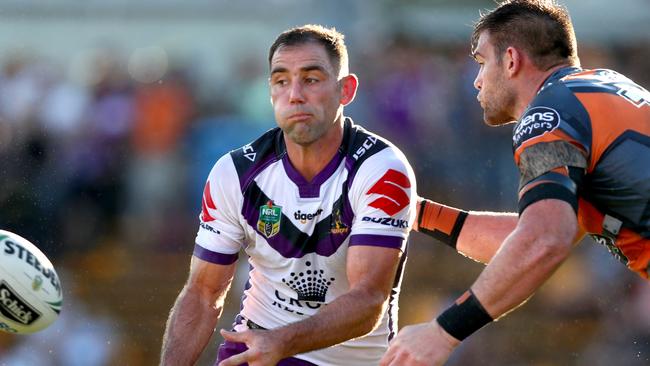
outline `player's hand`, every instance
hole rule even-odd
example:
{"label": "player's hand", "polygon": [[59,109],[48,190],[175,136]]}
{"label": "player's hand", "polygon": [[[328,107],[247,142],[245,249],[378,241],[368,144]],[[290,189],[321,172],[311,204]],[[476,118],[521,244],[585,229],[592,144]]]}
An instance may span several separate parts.
{"label": "player's hand", "polygon": [[425,323],[404,327],[392,341],[388,350],[380,362],[380,366],[434,366],[443,365],[447,360],[453,351],[461,342],[448,334],[438,325],[437,321],[433,321]]}
{"label": "player's hand", "polygon": [[245,343],[248,348],[245,352],[235,355],[220,362],[218,366],[235,366],[247,363],[250,366],[274,366],[282,359],[283,345],[277,337],[272,336],[271,331],[265,330],[247,330],[240,332],[231,332],[222,329],[220,333],[228,341],[239,343]]}

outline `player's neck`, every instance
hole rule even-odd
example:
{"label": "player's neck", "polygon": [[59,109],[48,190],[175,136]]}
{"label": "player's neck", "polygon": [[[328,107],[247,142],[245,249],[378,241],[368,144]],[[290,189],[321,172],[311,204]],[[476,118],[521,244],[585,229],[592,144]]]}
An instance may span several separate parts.
{"label": "player's neck", "polygon": [[561,64],[544,71],[536,69],[536,68],[527,73],[528,77],[523,79],[518,92],[515,94],[519,96],[515,109],[515,117],[520,118],[527,109],[529,105],[542,87],[544,83],[548,78],[550,76],[559,69],[570,65],[566,64]]}
{"label": "player's neck", "polygon": [[325,135],[313,143],[308,145],[299,145],[289,139],[285,139],[285,142],[289,159],[294,168],[309,182],[320,172],[327,166],[337,152],[341,144],[343,136],[343,123],[337,123],[327,131]]}

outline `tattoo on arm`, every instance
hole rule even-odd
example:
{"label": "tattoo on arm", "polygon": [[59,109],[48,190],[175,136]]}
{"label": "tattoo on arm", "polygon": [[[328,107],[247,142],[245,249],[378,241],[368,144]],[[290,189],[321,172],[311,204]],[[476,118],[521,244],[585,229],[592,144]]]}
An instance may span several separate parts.
{"label": "tattoo on arm", "polygon": [[556,141],[545,143],[538,143],[527,148],[522,152],[519,163],[520,177],[519,189],[532,180],[547,172],[559,167],[570,166],[581,168],[586,168],[588,163],[583,151],[566,141]]}

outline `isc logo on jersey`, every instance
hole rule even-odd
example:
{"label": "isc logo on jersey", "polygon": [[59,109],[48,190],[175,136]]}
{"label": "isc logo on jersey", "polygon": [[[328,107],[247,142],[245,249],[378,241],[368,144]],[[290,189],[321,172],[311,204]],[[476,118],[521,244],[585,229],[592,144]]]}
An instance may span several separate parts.
{"label": "isc logo on jersey", "polygon": [[534,107],[527,111],[516,126],[513,136],[513,142],[515,146],[518,146],[525,141],[543,134],[547,132],[551,132],[559,126],[560,118],[559,113],[554,109],[546,107]]}
{"label": "isc logo on jersey", "polygon": [[45,255],[35,246],[27,240],[11,232],[0,230],[0,330],[12,333],[24,334],[31,333],[44,329],[56,320],[61,310],[62,304],[62,292],[58,276],[51,263]]}

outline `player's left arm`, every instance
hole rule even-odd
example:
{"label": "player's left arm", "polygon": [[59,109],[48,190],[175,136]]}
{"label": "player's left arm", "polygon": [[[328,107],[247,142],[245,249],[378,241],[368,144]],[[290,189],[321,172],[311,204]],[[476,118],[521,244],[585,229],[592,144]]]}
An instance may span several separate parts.
{"label": "player's left arm", "polygon": [[502,316],[525,302],[554,272],[569,255],[573,244],[581,238],[583,233],[578,226],[577,214],[578,208],[578,190],[586,164],[586,158],[578,148],[564,141],[543,142],[530,147],[520,155],[521,159],[517,159],[521,175],[519,206],[520,216],[515,228],[505,239],[500,248],[469,290],[433,321],[403,328],[393,341],[380,366],[397,365],[418,365],[441,364],[445,362],[453,350],[460,342],[485,325]]}
{"label": "player's left arm", "polygon": [[385,311],[398,266],[401,253],[399,249],[359,245],[355,245],[348,249],[347,268],[350,290],[337,298],[313,316],[289,325],[271,330],[249,330],[241,332],[232,332],[222,331],[223,337],[230,341],[246,343],[250,350],[224,360],[219,366],[233,366],[248,362],[251,366],[262,365],[272,365],[284,358],[337,344],[369,333],[377,327]]}

